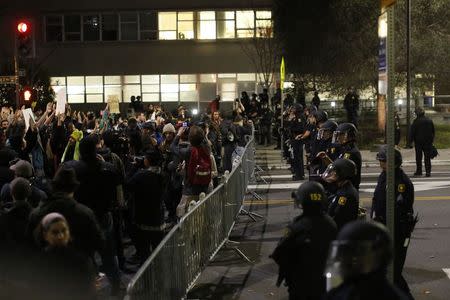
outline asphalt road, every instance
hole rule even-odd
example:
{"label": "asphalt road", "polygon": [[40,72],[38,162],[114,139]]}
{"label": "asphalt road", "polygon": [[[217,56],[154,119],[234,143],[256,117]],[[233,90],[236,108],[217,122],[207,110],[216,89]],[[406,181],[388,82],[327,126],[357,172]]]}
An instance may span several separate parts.
{"label": "asphalt road", "polygon": [[[277,267],[269,257],[282,234],[285,227],[300,211],[294,208],[290,198],[291,192],[302,182],[291,182],[289,170],[276,170],[260,173],[267,183],[262,182],[252,187],[263,199],[258,201],[250,195],[245,202],[247,209],[263,216],[255,222],[247,216],[241,215],[231,235],[232,240],[240,242],[239,249],[252,260],[251,264],[246,262],[230,247],[223,248],[202,274],[188,296],[189,299],[288,299],[286,287],[277,288],[275,284],[277,277]],[[450,168],[446,166],[433,167],[432,177],[412,178],[416,192],[415,210],[419,213],[420,219],[412,236],[404,271],[404,276],[409,284],[415,299],[450,299],[450,217]],[[363,172],[360,198],[363,206],[369,207],[372,195],[380,169],[375,167],[363,168]],[[404,169],[409,174],[415,172],[410,166]]]}

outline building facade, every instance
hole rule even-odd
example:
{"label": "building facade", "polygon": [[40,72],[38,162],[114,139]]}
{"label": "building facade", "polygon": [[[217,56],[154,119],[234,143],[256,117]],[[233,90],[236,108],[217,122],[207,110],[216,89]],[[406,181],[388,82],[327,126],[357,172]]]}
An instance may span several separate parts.
{"label": "building facade", "polygon": [[76,106],[80,105],[101,108],[110,96],[117,96],[124,107],[132,95],[141,97],[145,103],[160,103],[171,109],[179,104],[202,109],[217,95],[221,96],[225,107],[231,108],[231,104],[241,91],[260,92],[262,87],[254,66],[243,48],[259,35],[259,28],[272,26],[271,0],[254,1],[230,0],[226,1],[192,0],[163,1],[159,0],[145,1],[92,0],[66,1],[41,0],[18,4],[11,4],[4,10],[0,28],[4,41],[0,47],[1,60],[6,61],[14,55],[14,27],[20,19],[31,20],[35,43],[35,62],[51,75],[51,84],[55,90],[66,89],[68,103]]}

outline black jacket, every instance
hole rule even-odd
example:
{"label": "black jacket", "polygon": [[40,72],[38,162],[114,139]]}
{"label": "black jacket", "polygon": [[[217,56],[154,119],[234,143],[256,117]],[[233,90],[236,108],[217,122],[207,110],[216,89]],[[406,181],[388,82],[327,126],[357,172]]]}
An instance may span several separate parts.
{"label": "black jacket", "polygon": [[361,181],[361,177],[362,159],[361,154],[358,148],[355,144],[351,142],[344,145],[343,144],[341,148],[339,148],[339,154],[338,158],[344,158],[352,160],[355,163],[356,167],[357,174],[352,179],[353,186],[358,190],[359,190],[359,186]]}
{"label": "black jacket", "polygon": [[88,163],[82,160],[78,161],[71,161],[64,164],[74,168],[80,185],[77,190],[74,197],[78,202],[83,204],[90,208],[95,214],[98,220],[102,220],[105,214],[112,211],[113,208],[118,206],[117,188],[120,184],[120,177],[117,172],[115,167],[110,163],[99,161]]}
{"label": "black jacket", "polygon": [[353,186],[351,182],[347,181],[344,185],[338,188],[335,194],[331,199],[328,210],[329,215],[333,218],[337,225],[339,230],[346,224],[357,219],[358,215],[359,201],[359,195],[357,191]]}
{"label": "black jacket", "polygon": [[153,226],[159,226],[164,223],[163,195],[165,188],[163,175],[155,170],[150,170],[146,169],[144,170],[140,170],[131,177],[127,182],[127,188],[133,195],[133,196],[129,203],[132,219],[133,222],[140,225]]}
{"label": "black jacket", "polygon": [[435,129],[432,120],[423,115],[417,117],[413,122],[411,126],[411,141],[418,145],[430,145],[434,143]]}
{"label": "black jacket", "polygon": [[28,228],[28,236],[31,238],[35,229],[44,216],[52,212],[57,212],[63,215],[66,219],[69,225],[75,248],[80,250],[87,255],[90,256],[96,251],[102,249],[104,245],[104,237],[102,233],[98,222],[92,210],[86,206],[77,202],[73,199],[64,194],[59,193],[55,193],[46,204],[40,206],[31,213]]}
{"label": "black jacket", "polygon": [[326,290],[326,282],[323,272],[328,254],[328,249],[331,242],[337,236],[337,228],[335,223],[327,214],[309,215],[303,214],[295,219],[288,227],[287,233],[278,245],[271,256],[279,266],[279,280],[284,278],[288,286],[291,300],[295,298],[295,295],[302,296],[300,299],[320,299]]}
{"label": "black jacket", "polygon": [[[413,208],[414,198],[414,186],[409,178],[400,167],[395,169],[395,197],[396,201],[395,212],[395,233],[402,233],[408,235],[411,233],[410,222],[412,221],[414,212]],[[386,172],[383,171],[380,175],[374,193],[372,204],[372,210],[371,214],[372,218],[386,225]]]}

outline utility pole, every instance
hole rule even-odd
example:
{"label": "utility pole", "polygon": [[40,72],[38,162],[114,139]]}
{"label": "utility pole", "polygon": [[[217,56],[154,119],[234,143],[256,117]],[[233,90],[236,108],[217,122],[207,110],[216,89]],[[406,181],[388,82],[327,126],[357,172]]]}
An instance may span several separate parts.
{"label": "utility pole", "polygon": [[407,15],[406,22],[406,51],[407,73],[407,83],[406,92],[407,96],[406,105],[407,103],[406,110],[406,123],[407,127],[406,146],[407,148],[411,148],[410,132],[411,122],[411,63],[410,59],[411,59],[410,53],[411,41],[411,0],[406,0],[406,17]]}
{"label": "utility pole", "polygon": [[[379,97],[386,99],[387,106],[386,113],[387,126],[386,127],[387,153],[386,209],[386,225],[392,237],[392,251],[394,251],[395,239],[394,233],[395,215],[395,152],[394,145],[395,135],[394,131],[395,125],[394,119],[395,101],[394,95],[395,86],[394,71],[395,57],[394,52],[395,46],[394,42],[395,30],[395,0],[381,0],[381,14],[379,20],[379,36],[380,40],[379,65]],[[388,266],[388,279],[392,284],[394,277],[394,261]]]}

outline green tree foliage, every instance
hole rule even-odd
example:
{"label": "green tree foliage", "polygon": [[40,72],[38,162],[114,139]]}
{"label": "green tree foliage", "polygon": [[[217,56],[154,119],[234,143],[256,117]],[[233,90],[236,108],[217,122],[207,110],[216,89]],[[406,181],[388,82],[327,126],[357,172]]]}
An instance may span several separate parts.
{"label": "green tree foliage", "polygon": [[[364,88],[369,86],[376,87],[377,77],[377,63],[378,49],[377,22],[380,11],[380,2],[372,0],[323,0],[309,1],[287,0],[275,0],[274,18],[276,35],[282,43],[286,58],[288,71],[305,77],[306,74],[327,85],[324,88],[340,93],[349,86]],[[422,78],[433,80],[437,77],[447,78],[450,73],[450,19],[450,0],[412,0],[411,74],[423,74]],[[396,11],[396,71],[399,85],[404,83],[406,67],[406,0],[397,0]]]}
{"label": "green tree foliage", "polygon": [[275,27],[276,35],[282,42],[287,60],[288,71],[296,74],[311,75],[317,80],[316,86],[323,82],[326,86],[320,87],[342,94],[350,85],[360,89],[376,84],[377,52],[378,47],[377,32],[378,3],[374,1],[362,0],[323,0],[311,1],[275,0]]}

